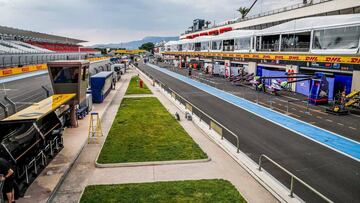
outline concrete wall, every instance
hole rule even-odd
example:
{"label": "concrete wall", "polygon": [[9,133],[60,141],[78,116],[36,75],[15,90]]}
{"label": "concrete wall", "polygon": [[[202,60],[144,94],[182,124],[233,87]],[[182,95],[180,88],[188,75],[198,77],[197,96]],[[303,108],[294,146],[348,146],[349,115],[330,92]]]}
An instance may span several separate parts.
{"label": "concrete wall", "polygon": [[360,90],[360,70],[354,70],[353,73],[352,86],[352,90]]}
{"label": "concrete wall", "polygon": [[248,73],[250,74],[254,73],[256,76],[257,64],[256,62],[249,62],[248,65]]}

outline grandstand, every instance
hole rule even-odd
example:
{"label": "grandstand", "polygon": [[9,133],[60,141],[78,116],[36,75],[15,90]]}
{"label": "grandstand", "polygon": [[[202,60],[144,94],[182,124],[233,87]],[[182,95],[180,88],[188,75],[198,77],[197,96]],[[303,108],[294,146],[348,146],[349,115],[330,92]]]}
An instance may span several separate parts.
{"label": "grandstand", "polygon": [[36,32],[1,26],[0,27],[0,68],[7,67],[20,66],[32,64],[46,63],[47,61],[57,60],[76,59],[99,55],[101,53],[93,49],[81,46],[80,43],[83,43],[87,41],[70,38]]}

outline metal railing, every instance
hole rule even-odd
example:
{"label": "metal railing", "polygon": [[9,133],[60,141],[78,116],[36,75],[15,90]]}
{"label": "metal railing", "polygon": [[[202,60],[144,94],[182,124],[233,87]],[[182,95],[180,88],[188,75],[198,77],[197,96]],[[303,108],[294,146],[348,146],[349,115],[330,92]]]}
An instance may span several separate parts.
{"label": "metal railing", "polygon": [[75,52],[77,53],[39,53],[33,54],[29,53],[19,54],[8,54],[0,53],[0,68],[28,65],[33,65],[37,64],[46,63],[50,61],[59,60],[63,60],[78,59],[80,55],[81,58],[85,58],[86,54],[87,53],[79,53]]}
{"label": "metal railing", "polygon": [[331,203],[334,201],[332,201],[325,196],[309,185],[293,174],[276,162],[267,156],[263,154],[259,157],[259,164],[258,162],[259,167],[258,170],[261,171],[262,169],[263,158],[267,159],[269,161],[280,169],[286,173],[291,176],[290,183],[290,197],[294,198],[294,186],[295,180],[300,183],[311,191],[317,195],[322,199],[327,202]]}

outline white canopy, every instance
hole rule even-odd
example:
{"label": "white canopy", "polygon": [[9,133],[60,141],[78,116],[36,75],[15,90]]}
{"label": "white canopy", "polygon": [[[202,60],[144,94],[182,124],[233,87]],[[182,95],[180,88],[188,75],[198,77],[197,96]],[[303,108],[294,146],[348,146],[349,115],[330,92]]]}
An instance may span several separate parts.
{"label": "white canopy", "polygon": [[222,40],[238,38],[249,36],[249,37],[253,35],[255,31],[253,30],[234,30],[232,31],[226,32],[222,34],[212,37],[212,41],[218,40]]}
{"label": "white canopy", "polygon": [[212,37],[213,36],[199,36],[201,37],[194,38],[192,41],[192,43],[197,43],[202,42],[211,41]]}
{"label": "white canopy", "polygon": [[291,21],[261,30],[257,31],[255,35],[263,35],[274,34],[294,32],[308,31],[314,29],[327,28],[339,26],[360,25],[360,14],[350,14],[346,15],[342,15],[324,16],[312,17],[299,19]]}

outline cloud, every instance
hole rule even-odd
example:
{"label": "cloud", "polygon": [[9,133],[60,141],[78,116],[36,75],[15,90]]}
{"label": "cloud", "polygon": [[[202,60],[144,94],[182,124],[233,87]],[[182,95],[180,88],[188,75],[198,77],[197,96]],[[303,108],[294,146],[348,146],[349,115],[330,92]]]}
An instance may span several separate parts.
{"label": "cloud", "polygon": [[[99,1],[95,0],[14,0],[0,0],[0,25],[13,27],[88,40],[89,44],[100,43],[122,42],[142,38],[146,36],[177,36],[192,24],[192,20],[198,18],[219,22],[234,18],[238,16],[236,9],[242,6],[250,6],[253,1],[245,0],[199,0],[195,1],[191,0],[106,0]],[[285,5],[301,2],[303,0],[259,0],[250,15],[253,14]]]}

